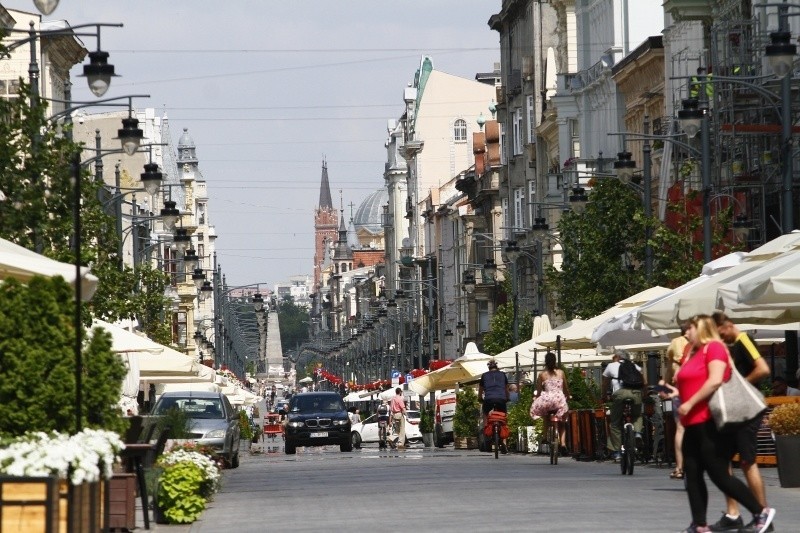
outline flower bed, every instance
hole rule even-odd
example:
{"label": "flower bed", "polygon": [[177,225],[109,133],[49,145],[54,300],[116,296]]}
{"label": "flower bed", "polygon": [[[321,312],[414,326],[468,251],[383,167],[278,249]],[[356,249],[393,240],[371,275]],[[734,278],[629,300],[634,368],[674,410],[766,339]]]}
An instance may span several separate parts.
{"label": "flower bed", "polygon": [[112,478],[113,466],[117,461],[124,444],[117,433],[103,430],[86,429],[81,432],[71,436],[55,433],[36,432],[22,436],[5,443],[0,452],[0,473],[10,476],[27,477],[42,477],[53,476],[63,480],[67,480],[74,486]]}
{"label": "flower bed", "polygon": [[166,523],[190,523],[196,520],[205,508],[207,500],[219,489],[221,474],[221,467],[211,456],[214,452],[189,444],[175,447],[160,457],[156,465],[162,469],[156,497],[160,514]]}

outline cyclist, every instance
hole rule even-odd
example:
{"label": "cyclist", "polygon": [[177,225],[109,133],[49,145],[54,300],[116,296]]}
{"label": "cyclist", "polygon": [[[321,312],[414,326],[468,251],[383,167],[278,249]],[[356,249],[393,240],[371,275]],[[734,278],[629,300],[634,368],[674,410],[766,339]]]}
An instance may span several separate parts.
{"label": "cyclist", "polygon": [[[505,373],[499,371],[498,364],[493,358],[487,363],[488,371],[482,374],[479,384],[479,398],[482,403],[482,411],[483,415],[482,428],[485,424],[486,418],[491,410],[507,413],[507,404],[509,397],[508,379]],[[506,439],[503,439],[501,446],[502,453],[507,453],[507,444]]]}
{"label": "cyclist", "polygon": [[[636,437],[637,446],[641,446],[642,416],[642,389],[646,384],[640,365],[635,365],[642,381],[638,386],[623,383],[623,379],[620,375],[620,368],[624,361],[630,361],[630,354],[624,350],[616,350],[611,362],[607,366],[603,373],[602,391],[608,391],[610,382],[612,389],[611,399],[612,403],[609,428],[609,434],[607,446],[612,455],[614,461],[620,460],[621,430],[624,403],[626,399],[633,399],[632,413],[634,420],[634,429]],[[607,392],[604,401],[609,400]]]}

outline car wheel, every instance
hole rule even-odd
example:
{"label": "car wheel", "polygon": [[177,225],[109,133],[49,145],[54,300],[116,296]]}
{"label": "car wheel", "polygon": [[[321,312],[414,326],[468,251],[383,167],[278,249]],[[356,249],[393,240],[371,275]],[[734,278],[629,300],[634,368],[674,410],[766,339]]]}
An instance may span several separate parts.
{"label": "car wheel", "polygon": [[352,441],[348,441],[348,442],[340,444],[340,452],[351,452],[353,449],[353,445]]}
{"label": "car wheel", "polygon": [[351,442],[352,448],[356,448],[356,449],[360,448],[361,444],[361,438],[359,433],[355,431],[354,430],[351,434]]}
{"label": "car wheel", "polygon": [[296,453],[296,446],[292,443],[286,442],[284,446],[285,450],[285,454],[290,455],[292,455]]}
{"label": "car wheel", "polygon": [[234,469],[239,467],[240,463],[239,457],[239,453],[237,452],[235,453],[234,453],[230,461],[230,467]]}

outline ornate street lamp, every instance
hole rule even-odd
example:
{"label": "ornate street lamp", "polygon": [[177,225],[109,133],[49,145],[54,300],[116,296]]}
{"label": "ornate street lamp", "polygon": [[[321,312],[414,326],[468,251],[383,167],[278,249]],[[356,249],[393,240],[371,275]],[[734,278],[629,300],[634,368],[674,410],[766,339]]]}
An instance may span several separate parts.
{"label": "ornate street lamp", "polygon": [[771,44],[766,46],[765,50],[765,54],[774,73],[780,78],[787,76],[792,70],[794,58],[797,54],[797,46],[791,42],[791,33],[787,31],[770,32]]}
{"label": "ornate street lamp", "polygon": [[171,200],[166,200],[163,207],[160,212],[163,225],[166,231],[173,232],[180,214],[179,210],[176,207],[177,203]]}
{"label": "ornate street lamp", "polygon": [[191,244],[191,238],[188,234],[187,230],[183,228],[178,228],[174,237],[174,243],[176,248],[179,253],[183,254]]}
{"label": "ornate street lamp", "polygon": [[201,268],[195,268],[192,275],[192,279],[197,289],[200,290],[206,281],[204,273]]}
{"label": "ornate street lamp", "polygon": [[474,273],[469,270],[466,270],[463,275],[463,287],[467,294],[471,294],[474,292],[476,285]]}
{"label": "ornate street lamp", "polygon": [[194,271],[198,265],[199,261],[199,257],[194,249],[190,247],[185,253],[183,259],[186,270]]}
{"label": "ornate street lamp", "polygon": [[55,10],[59,3],[59,0],[33,0],[33,2],[38,11],[44,15],[49,15]]}
{"label": "ornate street lamp", "polygon": [[148,194],[153,195],[158,191],[163,179],[163,174],[158,171],[158,165],[152,162],[144,165],[145,172],[140,174],[140,179],[145,190]]}

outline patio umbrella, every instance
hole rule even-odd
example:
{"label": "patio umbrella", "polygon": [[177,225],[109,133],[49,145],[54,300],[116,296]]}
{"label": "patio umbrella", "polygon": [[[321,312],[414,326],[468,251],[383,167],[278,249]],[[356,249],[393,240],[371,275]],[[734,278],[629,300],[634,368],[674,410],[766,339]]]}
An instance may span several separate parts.
{"label": "patio umbrella", "polygon": [[298,383],[303,384],[305,384],[313,382],[313,380],[312,378],[307,376],[299,380]]}
{"label": "patio umbrella", "polygon": [[[51,277],[61,276],[69,283],[74,286],[76,277],[76,270],[74,265],[59,262],[29,250],[4,239],[0,239],[0,279],[13,278],[25,283],[36,275]],[[81,284],[82,296],[83,300],[89,300],[95,292],[99,279],[90,274],[88,267],[81,267]]]}
{"label": "patio umbrella", "polygon": [[569,349],[594,348],[598,342],[593,339],[594,330],[607,320],[630,311],[670,292],[670,290],[664,287],[656,286],[647,289],[620,301],[599,315],[585,320],[576,319],[565,325],[550,331],[534,339],[538,344],[551,348],[556,346],[559,336],[561,347]]}
{"label": "patio umbrella", "polygon": [[493,357],[479,351],[475,342],[469,342],[466,347],[464,355],[452,361],[449,365],[414,379],[409,386],[415,392],[420,395],[424,395],[432,391],[454,388],[457,384],[477,377],[487,370],[487,362]]}

